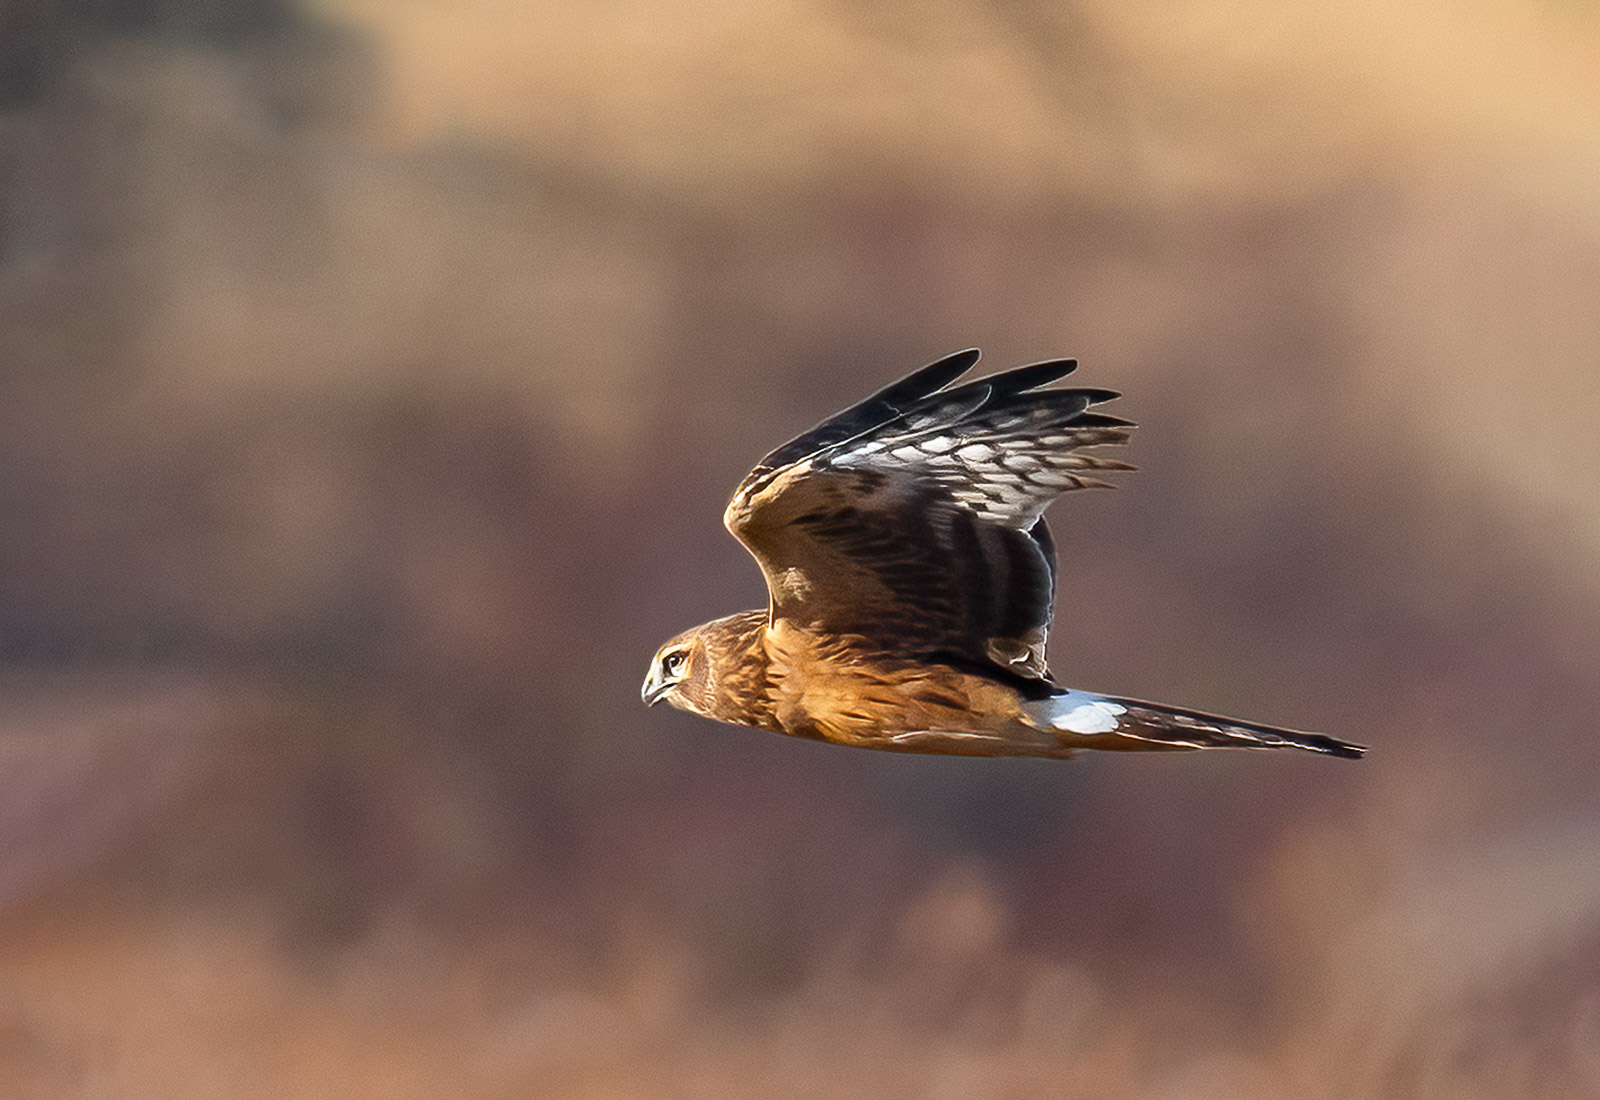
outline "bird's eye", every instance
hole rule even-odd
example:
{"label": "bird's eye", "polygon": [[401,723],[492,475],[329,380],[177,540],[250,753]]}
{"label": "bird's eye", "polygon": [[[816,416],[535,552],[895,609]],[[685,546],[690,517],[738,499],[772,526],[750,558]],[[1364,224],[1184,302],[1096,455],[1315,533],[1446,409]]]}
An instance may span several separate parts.
{"label": "bird's eye", "polygon": [[668,676],[676,676],[682,666],[685,655],[682,651],[676,651],[663,655],[661,662],[662,672]]}

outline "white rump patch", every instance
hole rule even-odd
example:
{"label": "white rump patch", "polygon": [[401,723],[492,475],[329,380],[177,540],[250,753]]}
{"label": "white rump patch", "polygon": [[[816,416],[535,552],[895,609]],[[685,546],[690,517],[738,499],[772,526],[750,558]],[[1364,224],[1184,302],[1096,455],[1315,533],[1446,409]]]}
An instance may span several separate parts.
{"label": "white rump patch", "polygon": [[1032,704],[1051,729],[1084,735],[1109,733],[1117,730],[1119,717],[1126,712],[1126,708],[1103,697],[1082,691],[1071,690],[1063,694]]}

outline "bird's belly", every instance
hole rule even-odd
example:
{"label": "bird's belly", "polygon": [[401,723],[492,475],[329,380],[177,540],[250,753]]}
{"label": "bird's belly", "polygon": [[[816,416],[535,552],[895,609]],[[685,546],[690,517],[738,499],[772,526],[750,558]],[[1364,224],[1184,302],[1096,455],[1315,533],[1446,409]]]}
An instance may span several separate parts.
{"label": "bird's belly", "polygon": [[1055,742],[1020,721],[1017,694],[1008,687],[954,670],[908,662],[859,658],[847,661],[815,662],[785,670],[774,681],[775,717],[785,733],[843,744],[891,751],[981,755],[1037,755],[1044,744]]}

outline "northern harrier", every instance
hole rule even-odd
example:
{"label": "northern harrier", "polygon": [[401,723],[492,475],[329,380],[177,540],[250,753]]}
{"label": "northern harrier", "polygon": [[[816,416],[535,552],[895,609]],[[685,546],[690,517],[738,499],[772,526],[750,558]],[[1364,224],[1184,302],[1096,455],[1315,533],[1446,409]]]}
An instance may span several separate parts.
{"label": "northern harrier", "polygon": [[970,349],[934,362],[813,428],[766,456],[738,487],[725,513],[725,524],[756,558],[766,579],[771,606],[718,619],[681,634],[657,650],[641,692],[646,705],[662,701],[712,719],[843,744],[884,750],[986,756],[1068,757],[1080,749],[1298,748],[1353,759],[1364,749],[1330,737],[1058,686],[1045,665],[1045,647],[1054,598],[1055,547],[1041,513],[1066,490],[1106,485],[1095,475],[1134,468],[1085,449],[1126,442],[1131,422],[1092,409],[1120,395],[1104,389],[1040,389],[1074,370],[1075,360],[1044,361],[950,388],[980,357]]}

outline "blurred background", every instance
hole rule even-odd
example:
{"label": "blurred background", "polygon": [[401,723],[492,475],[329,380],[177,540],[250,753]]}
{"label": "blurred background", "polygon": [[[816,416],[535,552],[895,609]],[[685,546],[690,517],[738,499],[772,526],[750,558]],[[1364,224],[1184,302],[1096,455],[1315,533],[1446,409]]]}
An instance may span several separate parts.
{"label": "blurred background", "polygon": [[[1578,0],[954,0],[915,9],[846,0],[649,3],[481,0],[10,0],[0,14],[0,1085],[6,1097],[1518,1097],[1600,1094],[1600,6]],[[641,709],[636,691],[655,645],[690,624],[765,601],[757,569],[719,525],[728,492],[766,449],[924,361],[976,343],[990,368],[1067,354],[1139,424],[1121,492],[1073,494],[1051,513],[1064,563],[1052,662],[1065,682],[1328,732],[1372,747],[1363,763],[1269,753],[975,761],[858,753]]]}

